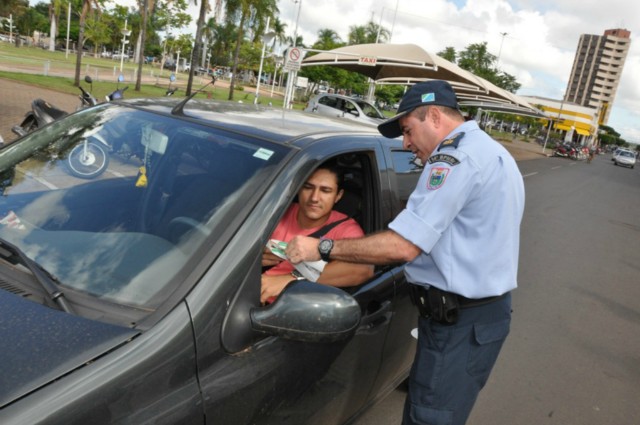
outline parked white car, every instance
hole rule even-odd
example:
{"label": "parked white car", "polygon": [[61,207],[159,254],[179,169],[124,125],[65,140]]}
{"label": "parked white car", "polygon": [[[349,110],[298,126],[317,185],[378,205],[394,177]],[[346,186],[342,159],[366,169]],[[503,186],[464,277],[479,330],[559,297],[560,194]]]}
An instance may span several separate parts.
{"label": "parked white car", "polygon": [[368,124],[377,125],[384,121],[385,117],[375,106],[363,100],[335,94],[330,94],[326,93],[317,95],[310,99],[305,109],[306,112],[317,113],[321,115],[333,117],[342,117],[364,123]]}
{"label": "parked white car", "polygon": [[614,164],[617,165],[628,166],[626,167],[634,168],[636,161],[636,155],[634,151],[623,149],[619,149],[614,153],[613,160]]}

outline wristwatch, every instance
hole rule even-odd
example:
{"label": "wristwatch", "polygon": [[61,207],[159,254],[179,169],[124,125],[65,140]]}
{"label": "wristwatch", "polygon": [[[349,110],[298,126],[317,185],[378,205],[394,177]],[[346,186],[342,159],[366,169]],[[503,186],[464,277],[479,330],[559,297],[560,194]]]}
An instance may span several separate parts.
{"label": "wristwatch", "polygon": [[300,271],[294,269],[291,273],[291,276],[297,280],[302,280],[306,278],[299,272]]}
{"label": "wristwatch", "polygon": [[321,239],[318,245],[318,251],[322,260],[328,262],[330,259],[330,254],[334,244],[334,241],[331,239]]}

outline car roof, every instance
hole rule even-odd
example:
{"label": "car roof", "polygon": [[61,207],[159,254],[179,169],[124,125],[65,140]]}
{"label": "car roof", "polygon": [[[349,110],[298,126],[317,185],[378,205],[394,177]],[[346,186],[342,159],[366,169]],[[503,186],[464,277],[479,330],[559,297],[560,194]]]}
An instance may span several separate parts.
{"label": "car roof", "polygon": [[323,97],[334,97],[353,101],[357,103],[360,102],[371,104],[372,103],[367,101],[362,98],[356,98],[349,96],[332,93],[321,93],[315,96],[316,98]]}
{"label": "car roof", "polygon": [[[191,99],[185,105],[181,118],[195,121],[214,127],[245,134],[271,141],[283,143],[291,143],[303,138],[317,139],[323,137],[342,135],[366,135],[377,136],[384,139],[374,127],[351,120],[328,117],[316,114],[294,110],[283,110],[282,108],[227,101],[201,100]],[[149,111],[169,115],[175,115],[170,111],[184,99],[166,98],[153,98],[151,99],[129,99],[118,102]]]}

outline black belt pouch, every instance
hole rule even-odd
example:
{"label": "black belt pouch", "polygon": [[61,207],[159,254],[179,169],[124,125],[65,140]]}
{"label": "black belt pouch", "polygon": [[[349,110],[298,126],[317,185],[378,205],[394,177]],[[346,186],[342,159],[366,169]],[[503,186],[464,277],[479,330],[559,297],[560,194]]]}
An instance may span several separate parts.
{"label": "black belt pouch", "polygon": [[460,307],[457,295],[444,291],[432,286],[427,291],[428,304],[432,319],[442,324],[451,325],[455,324],[458,320]]}

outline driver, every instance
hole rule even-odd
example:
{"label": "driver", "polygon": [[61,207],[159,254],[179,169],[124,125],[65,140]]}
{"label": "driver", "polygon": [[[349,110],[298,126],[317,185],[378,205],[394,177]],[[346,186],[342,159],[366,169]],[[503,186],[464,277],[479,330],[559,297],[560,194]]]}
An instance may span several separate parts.
{"label": "driver", "polygon": [[[330,161],[320,166],[308,179],[298,193],[298,202],[291,205],[272,234],[271,239],[288,242],[296,235],[323,237],[334,239],[356,238],[364,236],[363,230],[355,220],[333,209],[334,205],[342,198],[344,191],[342,187],[344,176],[342,169],[334,162]],[[292,279],[300,279],[292,264],[278,257],[265,248],[262,259],[262,267],[271,267],[262,275],[261,288],[261,302],[265,303],[272,302]],[[373,275],[373,265],[351,263],[340,261],[330,261],[324,268],[317,281],[319,283],[339,287],[355,286],[361,284]],[[327,229],[331,224],[338,222],[333,228]]]}

